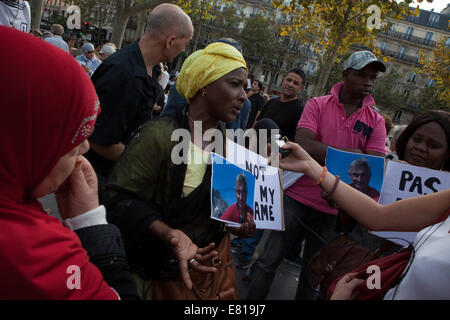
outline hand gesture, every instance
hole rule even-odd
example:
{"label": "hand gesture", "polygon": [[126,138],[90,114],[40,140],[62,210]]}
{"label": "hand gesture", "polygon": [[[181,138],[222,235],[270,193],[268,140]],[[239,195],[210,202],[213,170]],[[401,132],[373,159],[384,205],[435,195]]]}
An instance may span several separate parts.
{"label": "hand gesture", "polygon": [[256,225],[252,216],[247,212],[245,221],[243,222],[239,228],[233,227],[227,227],[230,231],[232,233],[236,235],[241,238],[247,238],[253,236],[254,233],[256,228]]}
{"label": "hand gesture", "polygon": [[211,272],[217,272],[217,268],[207,266],[206,264],[219,254],[214,249],[215,245],[213,242],[204,248],[198,248],[186,234],[180,230],[175,229],[171,229],[168,234],[169,244],[169,248],[178,260],[180,273],[185,284],[188,289],[192,289],[192,282],[189,273],[189,266],[197,271],[206,273]]}
{"label": "hand gesture", "polygon": [[285,149],[290,150],[290,154],[284,158],[280,159],[279,166],[283,169],[296,172],[303,172],[303,173],[309,169],[310,162],[314,161],[310,155],[302,148],[296,143],[288,142],[281,148]]}
{"label": "hand gesture", "polygon": [[87,159],[80,155],[72,172],[66,180],[58,189],[55,193],[55,196],[60,214],[63,219],[72,218],[79,215],[96,208],[99,206],[98,193],[98,187],[96,174],[93,168]]}
{"label": "hand gesture", "polygon": [[359,289],[363,284],[366,280],[356,278],[357,273],[348,273],[343,276],[337,283],[334,291],[329,300],[353,300],[357,297],[359,293]]}

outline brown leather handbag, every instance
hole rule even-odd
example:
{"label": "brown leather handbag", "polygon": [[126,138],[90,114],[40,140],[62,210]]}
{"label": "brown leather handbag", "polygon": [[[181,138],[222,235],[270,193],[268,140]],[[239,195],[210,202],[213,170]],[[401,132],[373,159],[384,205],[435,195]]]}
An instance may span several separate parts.
{"label": "brown leather handbag", "polygon": [[207,265],[217,267],[217,273],[204,273],[193,270],[190,271],[190,276],[193,283],[193,290],[187,289],[181,279],[162,281],[153,281],[152,299],[159,300],[238,300],[236,278],[232,260],[230,241],[230,236],[227,232],[217,249],[219,256]]}
{"label": "brown leather handbag", "polygon": [[388,245],[374,252],[367,248],[350,239],[345,235],[340,235],[312,256],[307,266],[310,271],[318,277],[318,278],[314,284],[314,286],[320,285],[326,288],[338,277],[353,270],[358,267],[366,263],[379,258],[383,256],[384,252],[388,249]]}

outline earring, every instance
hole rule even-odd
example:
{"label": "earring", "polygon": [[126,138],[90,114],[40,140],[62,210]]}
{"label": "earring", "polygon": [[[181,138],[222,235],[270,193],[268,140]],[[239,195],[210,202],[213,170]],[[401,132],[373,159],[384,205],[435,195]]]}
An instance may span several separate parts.
{"label": "earring", "polygon": [[206,93],[206,91],[202,91],[202,97],[204,97]]}

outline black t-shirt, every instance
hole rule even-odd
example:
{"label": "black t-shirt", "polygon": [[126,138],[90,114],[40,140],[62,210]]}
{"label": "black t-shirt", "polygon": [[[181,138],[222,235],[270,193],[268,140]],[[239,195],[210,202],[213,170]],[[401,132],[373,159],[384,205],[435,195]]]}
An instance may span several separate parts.
{"label": "black t-shirt", "polygon": [[[156,90],[158,73],[160,70],[158,65],[154,67],[152,78],[148,75],[144,61],[136,40],[134,43],[113,54],[98,67],[91,78],[94,84],[100,102],[101,112],[98,117],[92,134],[88,140],[103,146],[109,146],[120,142],[127,145],[142,124],[152,118],[152,110],[157,94]],[[86,155],[97,173],[107,176],[114,163],[91,150]]]}
{"label": "black t-shirt", "polygon": [[259,121],[264,118],[268,118],[273,120],[280,128],[280,134],[287,137],[291,141],[295,141],[295,136],[297,125],[303,111],[304,106],[301,101],[297,99],[287,102],[281,102],[279,98],[275,98],[268,101],[264,107],[263,111],[258,118]]}
{"label": "black t-shirt", "polygon": [[247,99],[251,102],[251,107],[247,123],[246,128],[251,128],[255,120],[257,113],[259,110],[263,111],[265,101],[263,97],[260,93],[256,93],[251,96]]}

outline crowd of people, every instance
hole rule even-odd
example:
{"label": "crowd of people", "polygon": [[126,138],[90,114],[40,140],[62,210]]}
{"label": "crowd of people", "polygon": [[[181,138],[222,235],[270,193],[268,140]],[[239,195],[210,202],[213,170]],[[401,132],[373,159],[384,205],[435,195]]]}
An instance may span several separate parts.
{"label": "crowd of people", "polygon": [[[271,98],[265,94],[262,82],[250,74],[239,43],[229,38],[222,38],[189,55],[177,73],[171,76],[166,65],[184,51],[194,34],[194,26],[189,16],[178,6],[166,3],[151,10],[143,37],[119,50],[111,42],[95,48],[94,44],[63,40],[64,27],[54,24],[49,35],[31,34],[23,24],[0,17],[0,42],[9,49],[0,51],[2,65],[0,93],[3,99],[2,108],[7,114],[0,127],[0,273],[0,299],[239,299],[231,247],[239,254],[238,268],[248,269],[249,290],[246,299],[265,299],[281,261],[293,252],[296,256],[304,243],[296,299],[364,299],[366,290],[358,269],[349,271],[327,288],[318,284],[317,276],[308,269],[308,261],[322,246],[340,235],[336,227],[342,213],[351,216],[356,221],[346,233],[349,238],[374,251],[390,241],[371,234],[369,230],[418,232],[416,242],[407,251],[395,244],[387,255],[403,259],[397,270],[399,277],[379,290],[378,299],[449,299],[450,263],[450,189],[385,205],[378,204],[379,192],[367,184],[372,174],[365,158],[353,161],[347,171],[353,183],[347,184],[327,171],[325,160],[328,146],[344,151],[381,157],[435,170],[450,171],[450,116],[448,112],[435,110],[416,115],[408,125],[395,127],[374,108],[375,102],[371,95],[378,73],[386,71],[386,65],[370,51],[356,51],[345,62],[341,82],[335,84],[328,95],[310,98],[305,105],[300,97],[308,79],[300,68],[290,69],[283,78],[280,95]],[[238,176],[235,187],[237,201],[227,212],[229,219],[239,221],[238,227],[211,218],[211,165],[207,161],[174,161],[174,155],[181,159],[209,159],[211,138],[204,134],[209,128],[221,132],[212,139],[225,143],[227,129],[251,129],[270,118],[288,142],[282,148],[291,152],[279,162],[281,169],[305,174],[283,191],[285,231],[268,231],[261,256],[248,268],[264,230],[257,230],[251,208],[246,205],[247,185],[245,178]],[[62,221],[48,214],[37,199],[54,193]],[[183,138],[173,138],[175,130],[191,133],[187,149],[177,149]],[[26,21],[28,6],[18,1],[24,11],[19,18]],[[5,8],[15,1],[0,1]]]}

